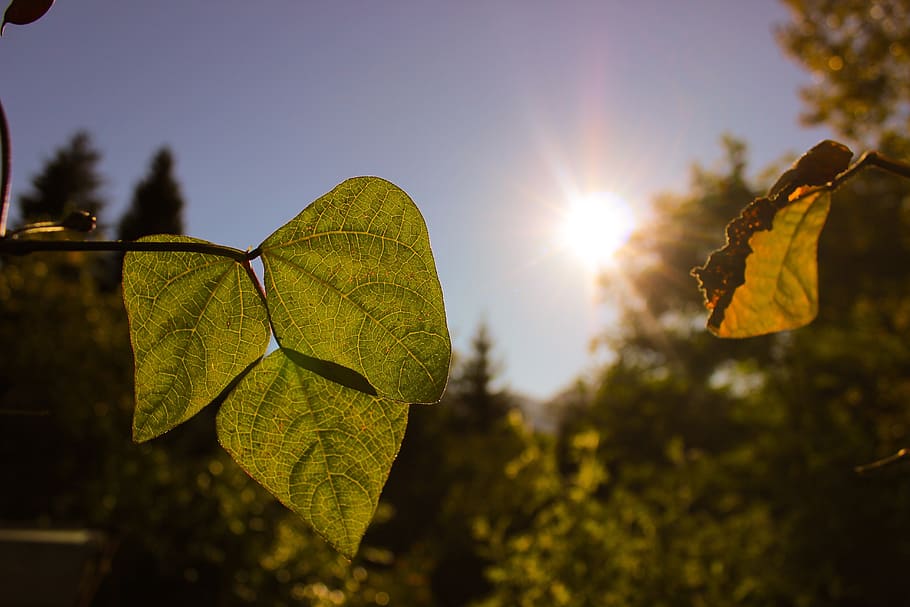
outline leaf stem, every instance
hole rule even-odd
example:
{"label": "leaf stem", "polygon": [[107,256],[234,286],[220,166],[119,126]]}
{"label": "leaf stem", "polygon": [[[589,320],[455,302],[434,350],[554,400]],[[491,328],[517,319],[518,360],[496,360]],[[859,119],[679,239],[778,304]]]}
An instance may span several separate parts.
{"label": "leaf stem", "polygon": [[2,156],[0,156],[0,240],[6,236],[6,231],[11,185],[11,141],[8,123],[4,109],[0,100],[0,146],[2,146]]}
{"label": "leaf stem", "polygon": [[844,182],[853,177],[856,173],[865,168],[870,167],[875,167],[903,178],[910,179],[910,165],[887,157],[875,151],[867,151],[861,155],[859,159],[849,167],[834,178],[825,188],[833,190],[837,188]]}
{"label": "leaf stem", "polygon": [[[242,261],[242,265],[247,273],[248,276],[253,283],[262,302],[266,306],[266,310],[268,314],[267,296],[264,288],[252,267],[251,262],[252,257]],[[270,317],[269,319],[269,324],[272,325]],[[256,252],[254,250],[250,253]]]}
{"label": "leaf stem", "polygon": [[190,252],[206,254],[229,258],[241,264],[257,257],[261,251],[257,249],[249,252],[212,243],[190,242],[119,241],[82,241],[0,238],[0,254],[22,255],[35,252],[72,251],[118,251],[123,252],[134,251],[157,252]]}
{"label": "leaf stem", "polygon": [[253,283],[255,287],[266,312],[267,319],[272,336],[277,340],[280,347],[281,343],[278,340],[276,328],[273,322],[265,288],[253,269],[250,261],[261,255],[261,248],[257,247],[247,253],[249,257],[241,264],[246,271],[248,276]]}

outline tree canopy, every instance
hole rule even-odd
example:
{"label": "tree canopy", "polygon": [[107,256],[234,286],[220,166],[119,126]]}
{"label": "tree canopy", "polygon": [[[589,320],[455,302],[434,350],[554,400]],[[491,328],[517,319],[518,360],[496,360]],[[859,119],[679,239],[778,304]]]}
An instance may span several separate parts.
{"label": "tree canopy", "polygon": [[901,134],[905,142],[910,125],[910,3],[905,0],[892,0],[872,2],[840,2],[836,0],[784,0],[792,15],[792,20],[778,29],[778,37],[783,48],[816,77],[815,81],[801,90],[808,109],[802,116],[808,124],[826,124],[842,135],[869,146],[881,144],[882,133]]}

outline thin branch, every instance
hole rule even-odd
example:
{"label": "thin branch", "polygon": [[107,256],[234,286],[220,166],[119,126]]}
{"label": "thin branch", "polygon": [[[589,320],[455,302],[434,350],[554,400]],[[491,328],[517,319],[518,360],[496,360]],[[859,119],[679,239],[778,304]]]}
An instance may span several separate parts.
{"label": "thin branch", "polygon": [[192,252],[219,256],[229,258],[239,263],[243,263],[255,258],[262,252],[258,249],[249,252],[212,243],[192,242],[117,241],[80,241],[3,238],[0,242],[0,254],[22,255],[35,252],[72,251],[114,251],[125,252],[134,251],[157,252]]}
{"label": "thin branch", "polygon": [[6,231],[8,212],[10,199],[11,179],[11,141],[8,123],[2,103],[0,100],[0,146],[2,146],[2,158],[0,158],[0,240],[6,236]]}
{"label": "thin branch", "polygon": [[898,176],[905,178],[910,179],[910,165],[903,162],[888,158],[875,151],[867,151],[852,165],[841,173],[825,186],[827,189],[834,190],[861,170],[868,167],[875,167]]}
{"label": "thin branch", "polygon": [[910,457],[910,449],[902,448],[896,453],[892,455],[875,461],[868,464],[857,466],[854,469],[857,473],[862,474],[890,465],[904,458]]}

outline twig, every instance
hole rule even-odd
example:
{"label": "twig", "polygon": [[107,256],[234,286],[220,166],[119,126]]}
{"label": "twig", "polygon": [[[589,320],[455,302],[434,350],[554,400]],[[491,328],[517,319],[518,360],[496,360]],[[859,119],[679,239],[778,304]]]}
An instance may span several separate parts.
{"label": "twig", "polygon": [[834,190],[861,170],[868,167],[875,167],[885,171],[905,178],[910,179],[910,165],[884,156],[875,151],[867,151],[861,155],[859,159],[849,167],[838,175],[824,187],[827,189]]}
{"label": "twig", "polygon": [[19,255],[42,251],[102,251],[193,252],[207,254],[230,258],[240,263],[248,262],[261,254],[260,248],[249,252],[210,243],[172,242],[96,241],[66,241],[31,239],[22,239],[17,237],[28,233],[55,232],[69,230],[88,232],[94,228],[94,217],[86,213],[83,215],[90,218],[90,225],[78,220],[76,225],[69,224],[71,218],[81,219],[79,212],[73,214],[61,223],[48,222],[27,226],[11,237],[7,237],[7,222],[10,198],[11,144],[8,122],[1,100],[0,102],[0,145],[2,149],[0,156],[0,254],[8,254]]}
{"label": "twig", "polygon": [[192,252],[225,257],[241,263],[254,259],[261,254],[261,250],[245,251],[212,243],[192,242],[117,241],[81,241],[2,238],[0,242],[0,254],[20,255],[42,251],[46,252],[61,251],[118,251],[122,252],[135,251],[158,252]]}
{"label": "twig", "polygon": [[853,469],[859,474],[863,474],[892,464],[904,458],[910,457],[910,449],[902,448],[896,453],[892,455],[872,462],[868,464],[857,466]]}

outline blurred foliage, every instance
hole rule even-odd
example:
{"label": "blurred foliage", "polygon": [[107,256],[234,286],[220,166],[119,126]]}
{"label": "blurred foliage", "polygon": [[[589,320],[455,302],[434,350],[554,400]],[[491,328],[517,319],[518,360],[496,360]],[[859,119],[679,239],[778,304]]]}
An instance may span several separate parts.
{"label": "blurred foliage", "polygon": [[[900,134],[905,152],[910,130],[910,3],[906,0],[877,0],[872,2],[860,0],[785,0],[793,19],[777,31],[782,46],[815,76],[814,82],[801,91],[808,107],[802,118],[809,124],[824,124],[832,127],[841,135],[869,146],[881,146],[881,133]],[[898,150],[882,149],[893,153]]]}

